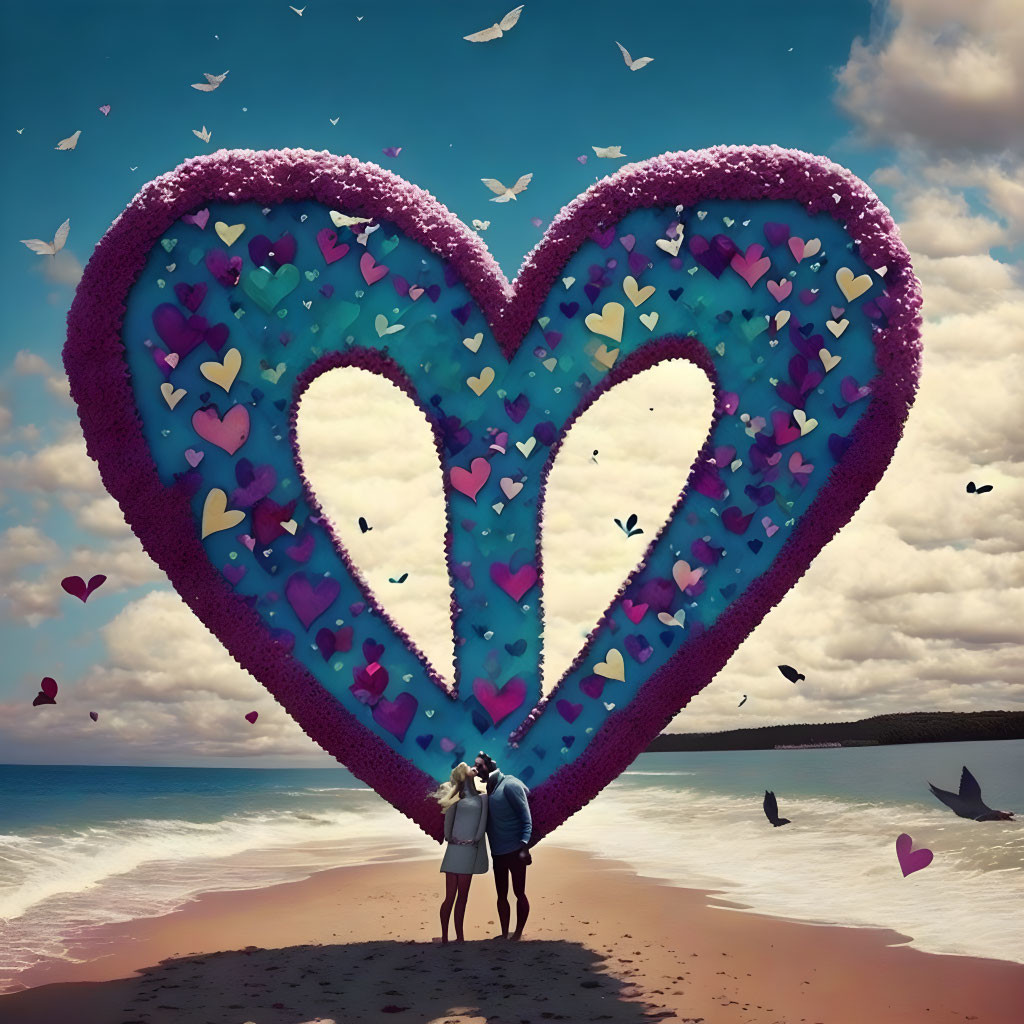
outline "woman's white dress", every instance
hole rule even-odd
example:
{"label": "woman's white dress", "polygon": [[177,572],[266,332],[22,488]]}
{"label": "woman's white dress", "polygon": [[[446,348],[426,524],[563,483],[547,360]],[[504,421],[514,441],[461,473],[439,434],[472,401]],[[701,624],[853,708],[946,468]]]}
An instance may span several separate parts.
{"label": "woman's white dress", "polygon": [[464,793],[459,801],[447,809],[445,816],[445,831],[446,847],[439,871],[459,874],[480,874],[489,872],[489,865],[485,837],[487,818],[487,793]]}

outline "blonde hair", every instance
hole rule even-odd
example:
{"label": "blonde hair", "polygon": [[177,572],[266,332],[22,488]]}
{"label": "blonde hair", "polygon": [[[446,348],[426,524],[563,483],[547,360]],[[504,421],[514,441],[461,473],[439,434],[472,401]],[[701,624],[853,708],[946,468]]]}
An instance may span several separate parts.
{"label": "blonde hair", "polygon": [[441,809],[445,811],[456,803],[462,798],[463,790],[467,780],[471,780],[469,764],[461,762],[453,768],[448,782],[442,784],[432,795],[439,802]]}

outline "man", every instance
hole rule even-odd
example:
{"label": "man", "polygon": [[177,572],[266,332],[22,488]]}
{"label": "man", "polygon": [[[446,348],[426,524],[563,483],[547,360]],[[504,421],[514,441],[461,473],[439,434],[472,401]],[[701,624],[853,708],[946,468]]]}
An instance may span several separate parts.
{"label": "man", "polygon": [[[487,829],[497,894],[497,906],[502,938],[521,939],[530,909],[525,890],[527,866],[533,861],[528,847],[532,832],[532,817],[528,802],[529,790],[521,780],[498,770],[496,762],[481,750],[475,760],[478,777],[486,783],[489,800]],[[516,931],[509,937],[510,911],[508,888],[510,875],[517,908]]]}

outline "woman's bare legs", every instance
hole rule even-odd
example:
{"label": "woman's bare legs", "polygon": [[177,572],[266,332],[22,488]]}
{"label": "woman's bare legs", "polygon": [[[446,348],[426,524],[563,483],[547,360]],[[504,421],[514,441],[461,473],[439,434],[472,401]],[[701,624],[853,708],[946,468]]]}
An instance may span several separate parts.
{"label": "woman's bare legs", "polygon": [[[448,944],[448,930],[452,909],[456,900],[458,879],[462,877],[450,872],[445,872],[446,884],[446,894],[440,909],[441,935],[441,944]],[[457,934],[461,935],[461,925],[457,915]]]}
{"label": "woman's bare legs", "polygon": [[465,942],[463,926],[469,891],[472,879],[472,874],[460,874],[453,877],[457,878],[457,900],[455,904],[455,921],[456,941]]}

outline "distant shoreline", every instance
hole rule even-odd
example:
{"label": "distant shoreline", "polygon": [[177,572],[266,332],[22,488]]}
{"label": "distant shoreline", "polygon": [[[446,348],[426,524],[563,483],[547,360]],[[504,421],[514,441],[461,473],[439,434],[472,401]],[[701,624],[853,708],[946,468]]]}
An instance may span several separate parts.
{"label": "distant shoreline", "polygon": [[646,748],[647,752],[777,749],[799,749],[991,740],[1024,739],[1024,712],[987,711],[983,712],[918,712],[883,715],[852,722],[784,725],[709,733],[662,733]]}

